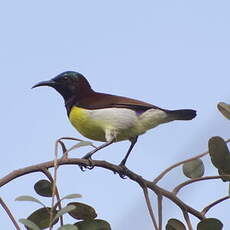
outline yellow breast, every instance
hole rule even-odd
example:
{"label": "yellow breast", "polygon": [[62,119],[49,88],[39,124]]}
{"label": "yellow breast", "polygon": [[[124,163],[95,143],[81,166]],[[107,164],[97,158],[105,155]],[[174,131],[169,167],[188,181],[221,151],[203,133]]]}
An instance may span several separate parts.
{"label": "yellow breast", "polygon": [[84,136],[90,139],[98,141],[109,141],[112,139],[119,141],[126,140],[131,138],[142,134],[149,129],[154,127],[158,125],[163,122],[157,117],[161,117],[155,109],[152,111],[147,111],[141,115],[137,115],[136,112],[130,109],[122,108],[109,108],[97,109],[93,110],[80,108],[75,106],[71,110],[69,115],[69,119],[73,126]]}
{"label": "yellow breast", "polygon": [[105,138],[105,131],[104,133],[105,128],[105,124],[102,123],[104,122],[96,119],[93,119],[91,115],[90,116],[90,111],[83,108],[76,107],[72,107],[72,108],[69,115],[69,119],[73,126],[84,136],[90,139],[98,141],[106,141]]}

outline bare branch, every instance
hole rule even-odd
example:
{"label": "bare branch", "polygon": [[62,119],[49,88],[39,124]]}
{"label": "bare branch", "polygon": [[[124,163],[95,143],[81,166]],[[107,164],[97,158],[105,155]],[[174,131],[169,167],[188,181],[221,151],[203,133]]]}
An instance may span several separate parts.
{"label": "bare branch", "polygon": [[[160,173],[153,181],[154,184],[155,182],[155,184],[159,182],[159,180],[161,180],[168,172],[177,167],[183,164],[191,161],[202,157],[208,154],[208,151],[205,152],[193,157],[186,160],[181,161],[169,167]],[[226,143],[230,142],[230,139],[228,139],[224,142]]]}
{"label": "bare branch", "polygon": [[[183,210],[185,210],[195,216],[200,220],[204,219],[204,215],[202,214],[198,211],[185,203],[181,200],[174,194],[158,186],[152,182],[147,180],[146,180],[139,175],[133,172],[127,168],[125,170],[121,167],[117,165],[115,165],[105,161],[93,160],[90,162],[89,161],[85,159],[73,158],[69,158],[67,159],[59,159],[58,158],[57,163],[59,166],[64,165],[77,165],[87,167],[91,166],[91,163],[96,167],[104,168],[116,173],[120,175],[124,175],[139,184],[145,184],[147,188],[148,188],[153,191],[158,195],[159,194],[166,197],[177,205]],[[49,169],[50,168],[54,167],[54,161],[50,161],[34,165],[13,171],[1,179],[0,180],[0,187],[17,178],[34,172],[38,172],[45,168]]]}
{"label": "bare branch", "polygon": [[224,197],[219,199],[210,204],[204,208],[201,212],[204,216],[211,208],[220,203],[224,201],[225,200],[230,198],[230,196],[226,196]]}
{"label": "bare branch", "polygon": [[9,217],[17,230],[20,230],[20,228],[13,215],[10,210],[0,196],[0,203],[3,208],[6,212]]}
{"label": "bare branch", "polygon": [[[78,138],[72,137],[62,137],[60,138],[56,141],[56,142],[60,143],[62,147],[63,155],[64,158],[68,158],[68,155],[71,150],[75,149],[75,146],[73,146],[69,149],[67,151],[66,147],[64,150],[63,146],[64,144],[64,148],[65,147],[64,143],[61,141],[64,140],[78,141],[82,142],[80,141],[85,141],[83,140]],[[92,147],[96,149],[97,149],[97,146],[92,143],[88,145]]]}
{"label": "bare branch", "polygon": [[193,230],[193,228],[188,214],[187,211],[183,211],[183,214],[186,222],[189,230]]}
{"label": "bare branch", "polygon": [[223,175],[219,176],[208,176],[204,177],[196,178],[189,180],[186,181],[180,184],[173,189],[172,193],[174,193],[176,195],[179,191],[179,190],[185,186],[195,182],[206,180],[221,179],[224,177],[230,177],[230,175]]}
{"label": "bare branch", "polygon": [[65,145],[63,141],[59,140],[58,141],[62,148],[62,152],[65,153],[67,150]]}
{"label": "bare branch", "polygon": [[[45,174],[52,184],[53,186],[54,181],[52,176],[50,172],[48,171],[49,170],[45,168],[40,171],[43,172]],[[56,193],[55,193],[57,200],[57,205],[59,210],[63,209],[62,208],[60,200],[60,196],[56,185],[56,190],[55,188]],[[62,227],[64,223],[63,222],[63,216],[60,216],[60,221]]]}
{"label": "bare branch", "polygon": [[[57,180],[57,176],[58,162],[57,163],[58,159],[58,145],[60,140],[57,140],[55,143],[54,159],[54,171],[53,182],[52,197],[52,211],[50,217],[50,223],[52,222],[53,216],[53,211],[55,200],[56,188],[57,188],[56,184]],[[50,228],[51,229],[52,229],[51,225]]]}
{"label": "bare branch", "polygon": [[[83,140],[78,138],[68,137],[63,137],[59,138],[56,142],[56,143],[60,143],[62,147],[63,152],[63,156],[64,158],[68,158],[68,154],[71,150],[75,149],[75,145],[71,147],[71,148],[67,150],[63,142],[61,141],[64,140],[70,140],[77,141],[81,142],[85,140]],[[96,147],[93,143],[91,143],[88,145],[96,149],[97,149],[97,145]]]}
{"label": "bare branch", "polygon": [[162,199],[163,199],[162,195],[158,194],[157,198],[158,200],[158,214],[159,226],[159,230],[162,230],[162,218],[163,220],[162,215],[162,209],[163,211],[162,206]]}
{"label": "bare branch", "polygon": [[152,208],[150,198],[149,200],[148,190],[146,186],[142,186],[145,198],[145,199],[149,213],[155,229],[158,230],[160,230],[157,225],[156,219],[154,215],[153,210]]}

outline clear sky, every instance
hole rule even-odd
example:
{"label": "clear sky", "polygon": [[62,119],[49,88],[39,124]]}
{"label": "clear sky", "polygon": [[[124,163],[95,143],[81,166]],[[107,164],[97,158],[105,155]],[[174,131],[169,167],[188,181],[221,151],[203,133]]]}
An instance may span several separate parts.
{"label": "clear sky", "polygon": [[[50,79],[61,72],[68,70],[78,71],[86,76],[95,90],[139,99],[167,109],[194,108],[198,111],[197,119],[186,122],[175,122],[158,127],[141,136],[127,163],[128,167],[148,179],[152,179],[168,166],[176,162],[207,150],[207,142],[210,137],[218,135],[229,139],[229,122],[216,110],[216,104],[220,101],[230,102],[229,80],[230,72],[230,29],[229,1],[199,0],[188,1],[178,0],[109,1],[104,0],[92,1],[68,0],[64,1],[50,0],[31,1],[27,0],[15,1],[9,0],[0,2],[0,25],[1,29],[0,44],[1,82],[0,86],[1,106],[1,147],[0,178],[16,169],[53,159],[54,140],[62,136],[82,137],[68,122],[62,99],[55,91],[49,88],[29,89],[38,81]],[[61,195],[72,193],[80,193],[84,196],[80,201],[85,202],[95,207],[99,217],[110,222],[113,230],[137,229],[153,229],[140,188],[134,183],[128,180],[122,180],[116,175],[103,169],[81,172],[78,167],[68,166],[59,169],[58,180]],[[40,174],[33,174],[18,179],[1,188],[0,195],[9,206],[17,219],[25,217],[39,206],[34,204],[13,201],[17,196],[25,194],[37,196],[33,190],[33,183],[44,176]],[[195,207],[200,209],[210,202],[227,194],[227,185],[218,181],[201,182],[181,191],[180,197]],[[113,145],[97,154],[94,158],[119,163],[127,150],[129,143],[125,141]],[[229,200],[210,211],[209,216],[220,218],[223,222],[228,223]],[[172,188],[185,179],[179,169],[172,172],[161,184],[167,188]],[[164,207],[164,223],[171,217],[181,217],[180,210],[165,200]],[[1,229],[13,229],[11,222],[0,208],[0,217]],[[218,172],[210,166],[209,159],[206,158],[207,169],[205,175],[214,175]],[[71,157],[84,155],[90,148],[84,148],[72,153]],[[49,199],[41,199],[48,204]]]}

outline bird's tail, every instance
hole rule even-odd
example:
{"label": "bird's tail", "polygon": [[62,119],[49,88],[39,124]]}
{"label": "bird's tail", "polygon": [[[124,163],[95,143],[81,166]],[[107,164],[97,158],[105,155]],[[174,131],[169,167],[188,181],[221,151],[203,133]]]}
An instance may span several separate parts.
{"label": "bird's tail", "polygon": [[195,110],[187,109],[183,109],[179,110],[167,110],[167,114],[171,117],[169,118],[172,118],[172,120],[190,120],[196,117],[196,112]]}

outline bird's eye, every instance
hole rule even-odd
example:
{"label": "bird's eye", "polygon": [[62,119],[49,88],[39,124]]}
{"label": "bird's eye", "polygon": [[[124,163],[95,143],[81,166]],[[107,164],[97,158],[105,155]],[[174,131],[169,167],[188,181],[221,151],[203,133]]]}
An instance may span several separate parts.
{"label": "bird's eye", "polygon": [[67,79],[68,81],[68,77],[66,75],[63,79],[66,81]]}

